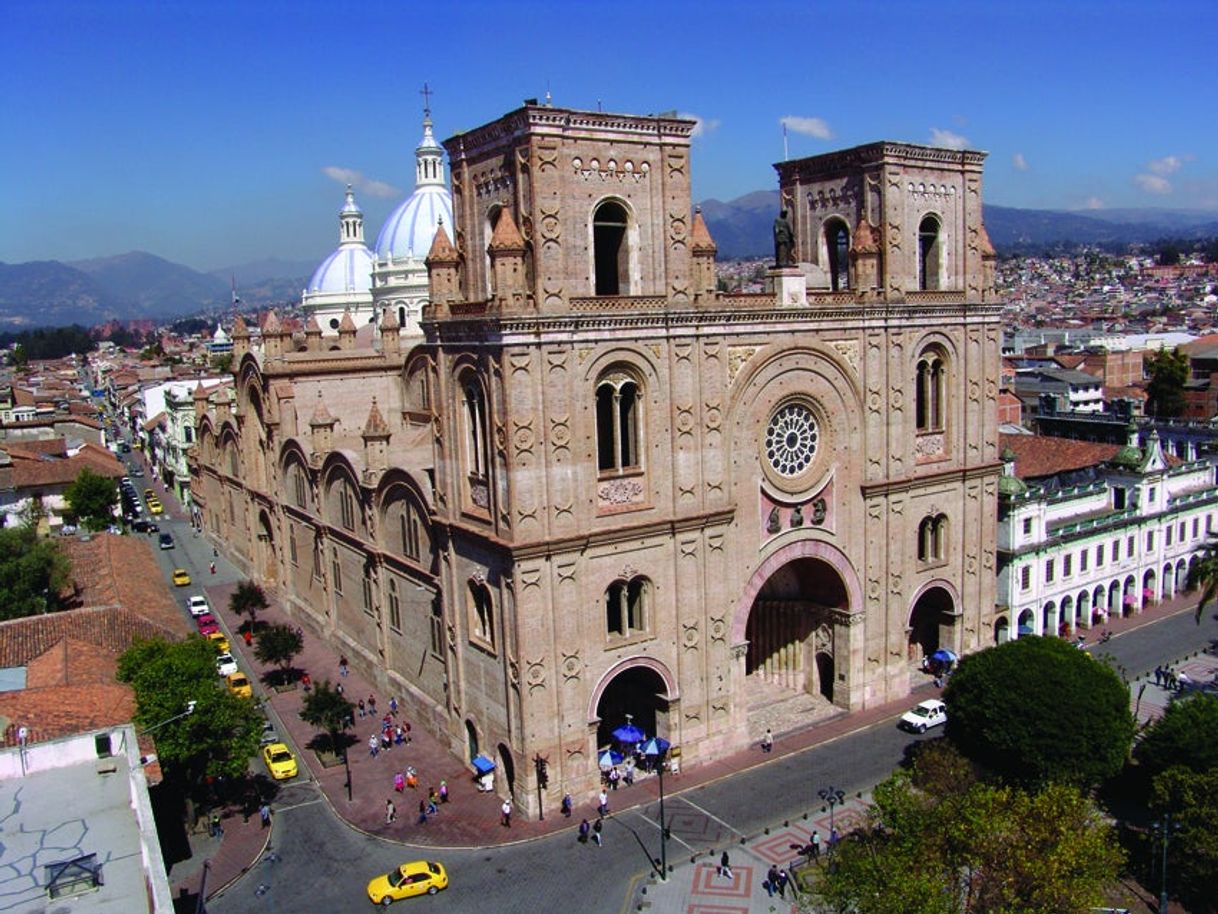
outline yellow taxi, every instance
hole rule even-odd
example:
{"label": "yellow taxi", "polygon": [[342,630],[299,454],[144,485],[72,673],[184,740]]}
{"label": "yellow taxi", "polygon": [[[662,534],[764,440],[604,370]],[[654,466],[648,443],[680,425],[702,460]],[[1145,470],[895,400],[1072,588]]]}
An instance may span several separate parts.
{"label": "yellow taxi", "polygon": [[241,672],[230,674],[226,680],[228,690],[238,697],[251,698],[253,693],[251,684],[247,676]]}
{"label": "yellow taxi", "polygon": [[172,573],[172,580],[174,585],[179,587],[191,585],[191,578],[188,572],[184,569],[180,568],[175,568]]}
{"label": "yellow taxi", "polygon": [[386,874],[376,877],[368,883],[367,890],[369,898],[374,904],[387,905],[394,901],[422,894],[435,895],[438,891],[448,887],[449,879],[443,864],[421,860],[405,863]]}
{"label": "yellow taxi", "polygon": [[216,648],[219,653],[225,653],[230,651],[230,643],[222,631],[215,631],[206,636]]}
{"label": "yellow taxi", "polygon": [[163,514],[164,509],[162,504],[159,500],[151,499],[146,503],[150,514],[157,515]]}
{"label": "yellow taxi", "polygon": [[276,742],[263,747],[262,756],[269,773],[275,780],[285,780],[296,776],[298,772],[297,761],[287,745],[281,742]]}

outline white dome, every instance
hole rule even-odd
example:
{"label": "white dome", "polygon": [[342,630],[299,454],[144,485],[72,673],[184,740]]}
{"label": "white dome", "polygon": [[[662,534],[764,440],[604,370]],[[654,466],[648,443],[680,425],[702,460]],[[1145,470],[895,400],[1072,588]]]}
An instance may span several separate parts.
{"label": "white dome", "polygon": [[364,245],[347,243],[342,245],[320,264],[309,281],[306,289],[307,293],[366,291],[370,290],[372,281],[371,277],[374,259],[370,251]]}
{"label": "white dome", "polygon": [[441,218],[450,231],[453,224],[452,200],[449,191],[442,185],[431,184],[418,187],[409,197],[390,214],[378,236],[375,248],[377,257],[383,259],[404,259],[409,256],[421,261],[430,249]]}

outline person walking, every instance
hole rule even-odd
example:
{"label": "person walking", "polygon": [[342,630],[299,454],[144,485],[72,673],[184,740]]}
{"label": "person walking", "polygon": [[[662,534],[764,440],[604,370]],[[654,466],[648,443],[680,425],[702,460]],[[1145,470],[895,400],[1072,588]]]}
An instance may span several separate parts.
{"label": "person walking", "polygon": [[587,818],[583,818],[579,826],[578,833],[578,840],[582,843],[587,843],[589,835],[591,831],[591,826]]}
{"label": "person walking", "polygon": [[449,796],[448,787],[445,779],[440,781],[439,792],[440,802],[444,804],[448,803]]}
{"label": "person walking", "polygon": [[768,896],[772,898],[777,888],[778,878],[778,867],[772,865],[767,872],[767,877],[764,885]]}
{"label": "person walking", "polygon": [[385,823],[388,824],[392,824],[396,818],[396,808],[391,798],[386,800]]}
{"label": "person walking", "polygon": [[512,804],[510,798],[504,800],[501,809],[501,825],[506,828],[511,828]]}
{"label": "person walking", "polygon": [[761,740],[761,747],[763,752],[770,753],[773,747],[773,739],[771,730],[767,728]]}
{"label": "person walking", "polygon": [[370,695],[367,701],[367,705],[369,714],[375,717],[376,713],[376,699],[374,695]]}
{"label": "person walking", "polygon": [[418,809],[418,818],[416,824],[423,825],[427,823],[428,818],[425,801],[421,800],[420,799]]}
{"label": "person walking", "polygon": [[810,842],[811,848],[811,859],[814,860],[819,861],[821,848],[821,839],[818,831],[814,830],[812,833]]}
{"label": "person walking", "polygon": [[561,803],[561,807],[562,815],[566,818],[570,818],[572,814],[573,800],[570,794],[566,793],[563,797]]}
{"label": "person walking", "polygon": [[210,818],[209,823],[209,832],[212,837],[222,838],[224,834],[224,830],[221,824],[221,819],[218,813],[213,813]]}
{"label": "person walking", "polygon": [[340,670],[340,675],[344,677],[348,676],[349,670],[349,665],[348,660],[345,655],[340,656],[339,664]]}
{"label": "person walking", "polygon": [[268,803],[263,802],[259,808],[259,812],[261,821],[262,828],[265,829],[269,827],[271,823],[271,809]]}
{"label": "person walking", "polygon": [[789,875],[785,869],[780,869],[778,874],[777,885],[779,894],[784,900],[786,890],[789,880]]}
{"label": "person walking", "polygon": [[427,807],[429,815],[434,815],[438,814],[438,795],[435,788],[431,786],[428,793],[428,805]]}
{"label": "person walking", "polygon": [[603,818],[598,818],[592,827],[593,838],[598,847],[603,846],[603,839],[602,835],[603,829]]}
{"label": "person walking", "polygon": [[1155,683],[1157,687],[1162,685],[1163,673],[1162,664],[1155,666],[1154,673]]}
{"label": "person walking", "polygon": [[370,757],[374,758],[378,755],[380,747],[378,737],[374,734],[369,737],[368,743],[370,752]]}
{"label": "person walking", "polygon": [[598,801],[598,816],[602,818],[608,814],[608,793],[602,788],[599,794]]}
{"label": "person walking", "polygon": [[727,879],[732,880],[733,876],[730,866],[730,859],[727,850],[723,850],[717,870],[717,875],[726,877]]}
{"label": "person walking", "polygon": [[395,696],[391,696],[389,704],[389,711],[391,715],[396,715],[398,708],[398,704],[397,700]]}
{"label": "person walking", "polygon": [[393,781],[394,789],[397,793],[402,793],[405,788],[405,777],[403,771],[399,771],[395,773]]}
{"label": "person walking", "polygon": [[363,699],[359,699],[357,705],[359,719],[364,719],[366,715],[365,703]]}

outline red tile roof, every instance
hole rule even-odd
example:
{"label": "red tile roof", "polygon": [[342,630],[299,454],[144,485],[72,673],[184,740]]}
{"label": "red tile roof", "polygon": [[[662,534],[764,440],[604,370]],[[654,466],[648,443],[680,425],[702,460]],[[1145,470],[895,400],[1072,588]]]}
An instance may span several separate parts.
{"label": "red tile roof", "polygon": [[117,480],[126,473],[124,466],[106,449],[91,443],[86,443],[77,454],[71,457],[50,457],[54,452],[33,450],[22,447],[34,442],[20,442],[14,444],[8,452],[12,460],[12,478],[14,487],[18,489],[54,485],[66,485],[74,481],[83,469],[87,468],[100,475]]}
{"label": "red tile roof", "polygon": [[1001,434],[1000,439],[1000,450],[1012,449],[1016,455],[1015,474],[1020,479],[1038,478],[1097,465],[1112,459],[1121,450],[1122,445],[1082,441],[1056,437]]}

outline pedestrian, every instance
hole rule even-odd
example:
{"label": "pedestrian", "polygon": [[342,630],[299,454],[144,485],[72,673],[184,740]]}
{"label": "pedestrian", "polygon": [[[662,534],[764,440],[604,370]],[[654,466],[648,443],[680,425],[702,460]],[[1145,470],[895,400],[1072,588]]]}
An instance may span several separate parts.
{"label": "pedestrian", "polygon": [[772,865],[767,872],[767,877],[764,886],[769,897],[773,897],[777,888],[778,878],[778,871],[777,867]]}
{"label": "pedestrian", "polygon": [[717,870],[717,875],[724,876],[730,880],[734,878],[730,866],[730,858],[727,850],[723,850]]}
{"label": "pedestrian", "polygon": [[370,695],[367,702],[368,711],[370,715],[375,716],[376,714],[376,699],[374,695]]}
{"label": "pedestrian", "polygon": [[1154,670],[1154,674],[1155,682],[1156,686],[1161,686],[1162,682],[1163,674],[1162,666],[1157,664]]}
{"label": "pedestrian", "polygon": [[562,815],[567,818],[570,818],[572,814],[573,800],[570,794],[566,793],[562,798],[561,805]]}
{"label": "pedestrian", "polygon": [[818,831],[814,830],[812,833],[810,844],[811,848],[811,859],[819,861],[820,856],[821,844],[821,839]]}
{"label": "pedestrian", "polygon": [[828,841],[829,851],[831,855],[841,839],[838,831],[835,827],[831,829]]}
{"label": "pedestrian", "polygon": [[396,715],[398,708],[398,704],[397,700],[395,696],[391,696],[389,704],[390,714],[392,715]]}
{"label": "pedestrian", "polygon": [[428,819],[425,801],[421,800],[419,802],[419,812],[417,822],[420,825],[427,824]]}
{"label": "pedestrian", "polygon": [[222,838],[224,833],[221,823],[220,817],[218,813],[213,813],[210,818],[209,823],[209,834],[213,837],[217,837]]}
{"label": "pedestrian", "polygon": [[370,751],[370,756],[373,758],[377,757],[379,750],[379,741],[376,735],[374,734],[369,737],[368,743]]}
{"label": "pedestrian", "polygon": [[429,815],[434,815],[438,814],[438,796],[434,787],[429,789],[427,804],[427,811]]}
{"label": "pedestrian", "polygon": [[767,728],[761,740],[761,747],[763,752],[768,753],[772,751],[773,743],[773,739],[771,730]]}
{"label": "pedestrian", "polygon": [[635,763],[633,757],[626,760],[622,778],[623,783],[628,787],[633,786],[634,781]]}
{"label": "pedestrian", "polygon": [[615,792],[618,788],[621,775],[617,766],[613,766],[610,771],[608,777],[610,788]]}
{"label": "pedestrian", "polygon": [[510,798],[504,800],[501,809],[501,825],[506,828],[511,828],[512,804]]}
{"label": "pedestrian", "polygon": [[394,741],[395,745],[400,746],[405,743],[405,732],[401,725],[397,725],[394,729]]}
{"label": "pedestrian", "polygon": [[417,789],[418,783],[417,773],[414,767],[408,766],[406,770],[406,786],[411,789]]}
{"label": "pedestrian", "polygon": [[252,632],[248,627],[243,633],[243,638],[247,647],[252,646]]}
{"label": "pedestrian", "polygon": [[365,704],[364,699],[359,699],[357,705],[359,719],[364,719],[366,715]]}
{"label": "pedestrian", "polygon": [[342,683],[338,683],[335,687],[335,691],[339,696],[343,695],[345,691],[344,687]]}
{"label": "pedestrian", "polygon": [[587,818],[583,818],[579,826],[578,833],[578,840],[582,843],[587,843],[589,835],[591,831],[591,826]]}
{"label": "pedestrian", "polygon": [[598,815],[602,818],[608,814],[608,795],[603,787],[599,794],[598,801]]}
{"label": "pedestrian", "polygon": [[396,808],[391,798],[388,798],[386,802],[385,820],[386,824],[392,824],[396,818]]}
{"label": "pedestrian", "polygon": [[393,781],[394,785],[394,790],[399,793],[403,792],[405,788],[405,778],[403,772],[399,771],[395,773]]}
{"label": "pedestrian", "polygon": [[271,809],[268,803],[263,802],[259,808],[262,828],[265,829],[269,827],[271,822]]}
{"label": "pedestrian", "polygon": [[441,780],[439,788],[439,794],[441,803],[447,803],[449,798],[448,786],[447,785],[446,780]]}
{"label": "pedestrian", "polygon": [[598,818],[592,827],[593,838],[598,847],[603,846],[603,839],[602,835],[603,829],[603,818]]}
{"label": "pedestrian", "polygon": [[348,660],[344,654],[339,661],[340,671],[340,675],[345,678],[348,674],[349,670]]}
{"label": "pedestrian", "polygon": [[209,563],[210,573],[214,575],[216,571],[216,563],[213,561]]}
{"label": "pedestrian", "polygon": [[411,741],[411,727],[410,722],[406,721],[403,723],[403,727],[405,735],[405,741],[408,745]]}
{"label": "pedestrian", "polygon": [[310,692],[311,688],[311,676],[306,672],[301,675],[301,681],[303,688],[306,693]]}
{"label": "pedestrian", "polygon": [[778,875],[777,882],[777,886],[780,897],[785,898],[785,893],[789,880],[789,875],[785,869],[780,869]]}
{"label": "pedestrian", "polygon": [[382,750],[388,752],[392,747],[392,742],[390,736],[386,731],[382,731],[380,739]]}

